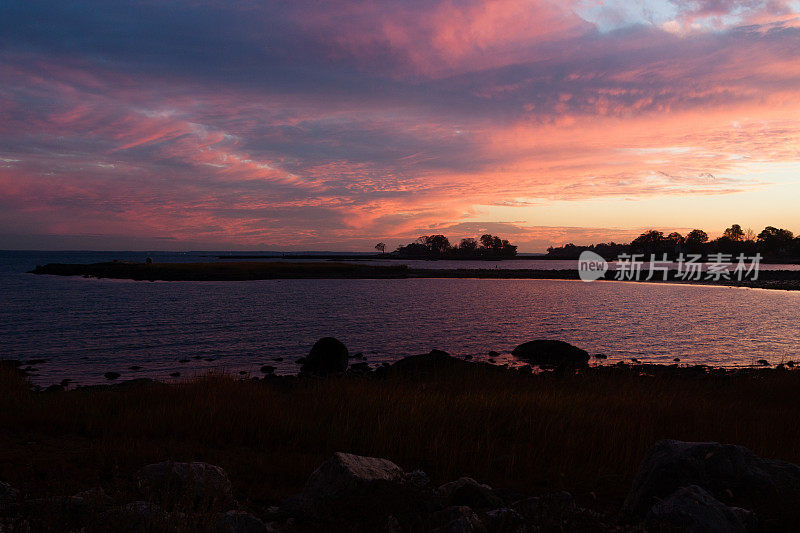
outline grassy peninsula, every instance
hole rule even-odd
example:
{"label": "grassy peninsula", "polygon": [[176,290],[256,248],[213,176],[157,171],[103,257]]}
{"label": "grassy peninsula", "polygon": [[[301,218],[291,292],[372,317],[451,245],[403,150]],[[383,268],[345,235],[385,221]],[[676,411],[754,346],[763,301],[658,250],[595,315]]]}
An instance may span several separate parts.
{"label": "grassy peninsula", "polygon": [[[233,281],[275,279],[382,279],[405,278],[475,278],[498,279],[552,279],[579,280],[578,270],[518,269],[486,268],[474,269],[461,269],[411,268],[405,265],[376,265],[363,262],[334,262],[328,261],[304,262],[255,261],[168,263],[142,263],[115,261],[110,262],[87,264],[49,264],[37,267],[30,273],[67,276],[158,281]],[[800,271],[782,270],[762,270],[757,280],[700,280],[686,282],[790,290],[800,290]],[[677,272],[673,270],[668,273],[668,282],[684,282],[676,276]],[[611,281],[614,277],[614,271],[608,271],[601,279]],[[658,275],[655,281],[664,281]]]}

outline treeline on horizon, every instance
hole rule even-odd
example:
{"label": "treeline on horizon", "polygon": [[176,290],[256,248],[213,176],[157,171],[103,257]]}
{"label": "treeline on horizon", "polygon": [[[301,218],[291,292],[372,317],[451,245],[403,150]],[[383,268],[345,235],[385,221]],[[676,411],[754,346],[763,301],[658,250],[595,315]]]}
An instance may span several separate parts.
{"label": "treeline on horizon", "polygon": [[682,254],[700,254],[706,256],[719,253],[724,254],[753,256],[758,253],[769,260],[800,260],[800,237],[795,237],[790,230],[768,226],[757,235],[752,229],[743,230],[739,224],[733,224],[718,238],[710,240],[706,232],[696,228],[684,236],[676,231],[666,235],[662,232],[654,229],[643,233],[628,244],[611,242],[582,246],[569,243],[564,246],[547,248],[547,257],[555,259],[577,259],[584,250],[592,251],[607,259],[615,259],[621,254],[643,254],[648,258],[652,253],[661,258],[665,253],[668,258],[675,258]]}
{"label": "treeline on horizon", "polygon": [[[517,256],[517,246],[511,244],[508,240],[489,234],[485,234],[478,238],[465,238],[455,245],[451,244],[446,236],[438,234],[437,235],[421,236],[415,241],[406,245],[399,246],[391,255],[403,257],[432,258],[510,258]],[[386,246],[382,243],[378,243],[375,248],[383,252]]]}

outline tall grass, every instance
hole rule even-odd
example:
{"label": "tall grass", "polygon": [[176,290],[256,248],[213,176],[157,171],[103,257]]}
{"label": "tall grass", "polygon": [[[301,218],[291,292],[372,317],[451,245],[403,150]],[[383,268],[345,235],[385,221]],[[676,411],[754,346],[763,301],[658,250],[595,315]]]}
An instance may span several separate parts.
{"label": "tall grass", "polygon": [[423,377],[389,376],[382,380],[347,376],[316,380],[241,381],[216,374],[170,386],[155,384],[111,390],[32,393],[14,372],[0,371],[0,477],[32,495],[67,494],[99,484],[124,495],[134,490],[127,480],[141,465],[166,459],[204,461],[220,465],[230,473],[237,497],[256,506],[266,506],[299,490],[312,470],[335,450],[389,458],[407,469],[423,469],[437,482],[465,475],[527,495],[562,488],[611,511],[618,507],[645,451],[658,439],[707,440],[743,444],[759,454],[800,463],[800,426],[794,423],[800,413],[800,373],[767,371],[751,375],[713,376],[662,373],[649,377],[627,370],[595,371],[575,376],[523,375],[509,371],[489,371],[476,365],[456,372]]}

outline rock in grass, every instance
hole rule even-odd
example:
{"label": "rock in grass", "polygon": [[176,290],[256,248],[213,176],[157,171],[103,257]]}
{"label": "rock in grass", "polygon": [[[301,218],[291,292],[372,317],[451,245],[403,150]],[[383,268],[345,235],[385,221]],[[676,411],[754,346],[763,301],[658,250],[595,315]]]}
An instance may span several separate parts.
{"label": "rock in grass", "polygon": [[602,515],[591,510],[580,507],[576,504],[572,495],[565,491],[560,491],[520,500],[512,504],[511,508],[518,512],[525,520],[532,531],[613,531],[609,521]]}
{"label": "rock in grass", "polygon": [[217,529],[218,533],[266,533],[270,530],[265,523],[252,514],[242,511],[230,510],[223,514],[219,519],[217,523]]}
{"label": "rock in grass", "polygon": [[338,452],[311,474],[302,493],[285,501],[280,512],[304,521],[332,524],[358,524],[360,528],[379,527],[385,523],[389,515],[393,515],[403,522],[430,504],[432,493],[426,476],[418,472],[407,473],[394,463],[386,459],[360,456]]}
{"label": "rock in grass", "polygon": [[153,531],[157,524],[164,527],[169,518],[157,505],[144,501],[134,501],[119,507],[115,507],[99,514],[95,520],[93,525],[97,531]]}
{"label": "rock in grass", "polygon": [[212,509],[229,510],[235,506],[230,480],[226,472],[218,466],[200,462],[179,462],[166,461],[159,463],[147,465],[137,473],[137,483],[142,493],[149,501],[153,501],[166,508],[191,506],[197,509]]}
{"label": "rock in grass", "polygon": [[479,483],[473,479],[468,477],[463,477],[455,481],[442,485],[436,490],[436,494],[445,506],[465,506],[475,509],[483,510],[499,508],[503,505],[502,499],[495,495],[491,487],[487,485]]}
{"label": "rock in grass", "polygon": [[332,337],[325,337],[316,342],[301,367],[301,373],[313,375],[328,375],[343,372],[347,369],[349,357],[348,351],[345,345],[340,341]]}
{"label": "rock in grass", "polygon": [[488,530],[477,514],[473,510],[466,506],[453,506],[444,509],[433,514],[430,520],[433,526],[432,530],[436,533],[488,533]]}
{"label": "rock in grass", "polygon": [[109,510],[113,506],[113,502],[100,487],[75,494],[71,497],[53,496],[46,498],[30,498],[23,501],[20,507],[19,515],[36,522],[42,519],[48,520],[57,517],[59,531],[75,531],[82,530],[92,519]]}
{"label": "rock in grass", "polygon": [[496,532],[523,533],[529,530],[522,515],[513,509],[509,508],[499,508],[487,512],[482,515],[482,522],[488,531]]}
{"label": "rock in grass", "polygon": [[360,362],[350,365],[348,372],[352,374],[364,375],[369,374],[372,370],[370,366],[367,362]]}
{"label": "rock in grass", "polygon": [[543,527],[548,525],[565,523],[569,518],[578,512],[578,508],[572,495],[565,491],[561,491],[521,500],[514,503],[511,507],[518,512],[529,522],[538,526]]}
{"label": "rock in grass", "polygon": [[752,523],[754,519],[749,512],[742,509],[729,507],[716,499],[700,487],[692,485],[678,490],[666,499],[654,505],[646,516],[645,526],[648,531],[678,531],[690,533],[745,533],[747,529],[746,522]]}
{"label": "rock in grass", "polygon": [[527,362],[541,366],[583,366],[587,364],[589,360],[589,356],[587,352],[564,341],[539,339],[527,342],[518,346],[512,351],[512,355]]}
{"label": "rock in grass", "polygon": [[745,447],[715,443],[696,443],[671,440],[662,440],[655,444],[646,454],[637,472],[622,509],[622,516],[629,521],[644,518],[653,505],[675,493],[678,489],[692,485],[697,485],[725,504],[754,511],[759,517],[781,524],[800,523],[800,512],[797,505],[800,500],[800,466],[781,461],[760,458]]}
{"label": "rock in grass", "polygon": [[94,487],[75,494],[69,498],[74,505],[85,505],[90,507],[93,509],[109,509],[113,504],[113,499],[108,496],[102,487]]}
{"label": "rock in grass", "polygon": [[432,350],[430,353],[424,354],[408,356],[391,364],[391,369],[394,373],[406,375],[412,375],[438,373],[446,373],[472,367],[473,363],[468,362],[451,356],[446,352],[439,350]]}
{"label": "rock in grass", "polygon": [[19,493],[16,489],[9,484],[4,482],[0,482],[0,516],[8,516],[11,511],[15,509]]}

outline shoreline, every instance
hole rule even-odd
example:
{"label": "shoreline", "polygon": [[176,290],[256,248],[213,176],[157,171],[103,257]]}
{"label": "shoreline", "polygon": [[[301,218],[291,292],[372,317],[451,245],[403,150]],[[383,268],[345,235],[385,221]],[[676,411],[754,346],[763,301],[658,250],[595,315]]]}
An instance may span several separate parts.
{"label": "shoreline", "polygon": [[[53,263],[37,267],[29,273],[41,275],[78,276],[102,279],[120,279],[140,281],[246,281],[276,279],[397,279],[422,278],[525,279],[580,280],[577,269],[561,270],[531,269],[434,269],[410,268],[405,265],[371,265],[330,262],[304,263],[266,262],[248,261],[244,262],[203,263],[150,263],[112,262],[88,264],[71,264]],[[759,279],[751,281],[701,279],[689,281],[677,278],[675,270],[669,270],[668,279],[638,280],[614,280],[614,271],[608,271],[597,281],[614,281],[726,286],[781,290],[800,290],[800,271],[786,270],[763,270],[759,272]]]}
{"label": "shoreline", "polygon": [[[256,357],[247,371],[236,366],[226,366],[224,358],[216,360],[220,365],[191,368],[192,359],[180,359],[180,372],[169,369],[161,371],[123,364],[113,369],[106,368],[83,379],[74,376],[65,379],[63,375],[45,380],[39,374],[42,366],[52,362],[48,359],[0,359],[0,369],[4,366],[15,371],[29,382],[33,392],[116,389],[135,384],[150,383],[164,385],[171,385],[201,379],[207,375],[224,375],[238,381],[250,381],[267,380],[292,382],[300,377],[302,364],[306,357],[279,357],[280,362],[291,361],[291,366],[297,370],[287,372],[280,370],[274,357]],[[634,358],[610,359],[604,354],[596,354],[579,370],[585,374],[597,373],[634,372],[684,377],[705,374],[719,376],[756,376],[800,368],[800,360],[782,359],[778,362],[770,362],[765,359],[754,359],[749,363],[727,365],[695,362],[673,358],[669,361],[656,362]],[[448,354],[459,364],[476,365],[475,368],[494,369],[502,371],[518,371],[542,374],[558,370],[558,366],[546,365],[540,366],[509,354],[510,360],[498,361],[491,357],[485,359],[469,355]],[[410,356],[399,357],[391,362],[380,362],[370,361],[360,353],[350,357],[350,373],[365,377],[382,377],[389,367]],[[503,354],[493,352],[499,357]]]}

